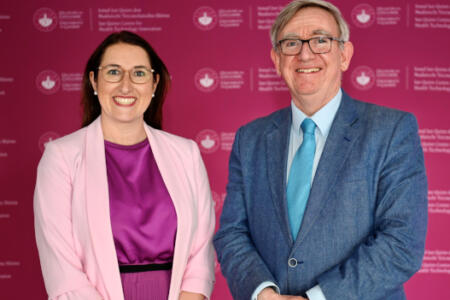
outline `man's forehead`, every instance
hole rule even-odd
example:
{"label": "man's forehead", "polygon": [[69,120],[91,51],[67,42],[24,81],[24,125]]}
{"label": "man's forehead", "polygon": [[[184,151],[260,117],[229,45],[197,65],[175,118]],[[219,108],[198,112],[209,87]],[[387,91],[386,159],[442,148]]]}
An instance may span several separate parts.
{"label": "man's forehead", "polygon": [[284,37],[304,35],[310,36],[317,35],[322,35],[333,36],[339,34],[339,27],[335,18],[332,13],[322,8],[316,7],[305,7],[296,12],[289,21],[286,22],[286,23],[280,32],[280,36]]}

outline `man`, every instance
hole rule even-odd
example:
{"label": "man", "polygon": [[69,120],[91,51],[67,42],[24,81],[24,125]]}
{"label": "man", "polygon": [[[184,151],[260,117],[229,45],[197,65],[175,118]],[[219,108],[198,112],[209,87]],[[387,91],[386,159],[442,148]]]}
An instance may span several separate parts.
{"label": "man", "polygon": [[219,229],[214,241],[222,271],[228,282],[233,297],[238,300],[295,299],[386,299],[390,300],[405,299],[403,285],[420,267],[424,251],[427,219],[427,182],[416,120],[411,114],[354,100],[340,89],[342,73],[347,70],[353,53],[353,45],[348,41],[349,30],[338,9],[330,3],[319,0],[293,1],[279,14],[271,31],[272,44],[271,57],[278,73],[285,81],[292,97],[291,106],[252,122],[237,131],[229,164],[229,181]]}

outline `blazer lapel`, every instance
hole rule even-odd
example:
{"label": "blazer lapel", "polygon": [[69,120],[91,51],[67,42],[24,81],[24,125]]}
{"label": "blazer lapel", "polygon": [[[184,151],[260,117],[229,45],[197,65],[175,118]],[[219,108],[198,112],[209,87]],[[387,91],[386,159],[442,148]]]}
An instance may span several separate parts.
{"label": "blazer lapel", "polygon": [[291,109],[289,108],[282,111],[273,122],[273,126],[266,134],[266,157],[268,174],[267,175],[270,187],[272,199],[274,203],[275,210],[282,229],[282,233],[289,244],[293,243],[292,237],[290,233],[286,199],[286,168],[289,145],[289,137],[291,122]]}
{"label": "blazer lapel", "polygon": [[174,255],[170,289],[168,299],[174,299],[178,297],[175,293],[181,286],[181,280],[183,274],[179,274],[186,264],[186,256],[182,254],[185,248],[189,246],[189,233],[190,229],[189,216],[190,210],[183,204],[186,200],[186,193],[183,188],[184,184],[180,181],[173,155],[165,141],[157,131],[146,125],[144,125],[147,136],[156,162],[161,175],[174,205],[177,216],[177,231],[175,241]]}
{"label": "blazer lapel", "polygon": [[98,262],[98,267],[100,271],[103,282],[110,299],[123,300],[123,295],[116,253],[113,238],[110,215],[108,186],[104,142],[100,119],[100,117],[87,127],[86,142],[86,207],[89,226],[94,252]]}
{"label": "blazer lapel", "polygon": [[353,143],[357,138],[359,134],[359,129],[358,115],[353,101],[347,94],[343,93],[342,102],[337,112],[331,128],[320,159],[313,182],[307,206],[298,237],[296,241],[296,246],[301,243],[319,217],[322,210],[325,206],[328,200],[339,173],[352,148]]}

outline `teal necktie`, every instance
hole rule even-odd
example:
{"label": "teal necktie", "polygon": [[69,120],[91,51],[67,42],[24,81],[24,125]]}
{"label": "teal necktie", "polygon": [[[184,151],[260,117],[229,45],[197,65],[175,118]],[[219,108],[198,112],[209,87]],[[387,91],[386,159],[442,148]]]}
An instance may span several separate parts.
{"label": "teal necktie", "polygon": [[292,236],[295,242],[300,227],[306,206],[310,191],[314,157],[316,145],[315,140],[315,130],[316,124],[311,119],[307,118],[302,122],[301,126],[303,133],[303,140],[295,155],[291,165],[287,187],[287,199],[288,213]]}

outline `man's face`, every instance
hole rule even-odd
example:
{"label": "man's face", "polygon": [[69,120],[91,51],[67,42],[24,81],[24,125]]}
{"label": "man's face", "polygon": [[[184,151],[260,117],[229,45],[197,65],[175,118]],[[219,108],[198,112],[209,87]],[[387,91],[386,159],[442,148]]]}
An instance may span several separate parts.
{"label": "man's face", "polygon": [[[300,54],[292,56],[287,56],[282,54],[280,48],[277,52],[272,49],[271,56],[278,74],[285,80],[295,104],[305,112],[311,112],[311,108],[305,108],[305,101],[309,102],[314,101],[314,108],[312,113],[314,113],[322,107],[334,97],[341,85],[341,74],[348,68],[353,51],[353,45],[349,42],[345,43],[343,50],[337,41],[332,41],[331,51],[324,54],[314,54],[311,50],[307,43],[303,43]],[[339,38],[339,31],[338,26],[334,18],[330,13],[323,9],[315,7],[307,7],[298,11],[278,35],[277,41],[287,38],[309,39],[313,37],[322,36]]]}

